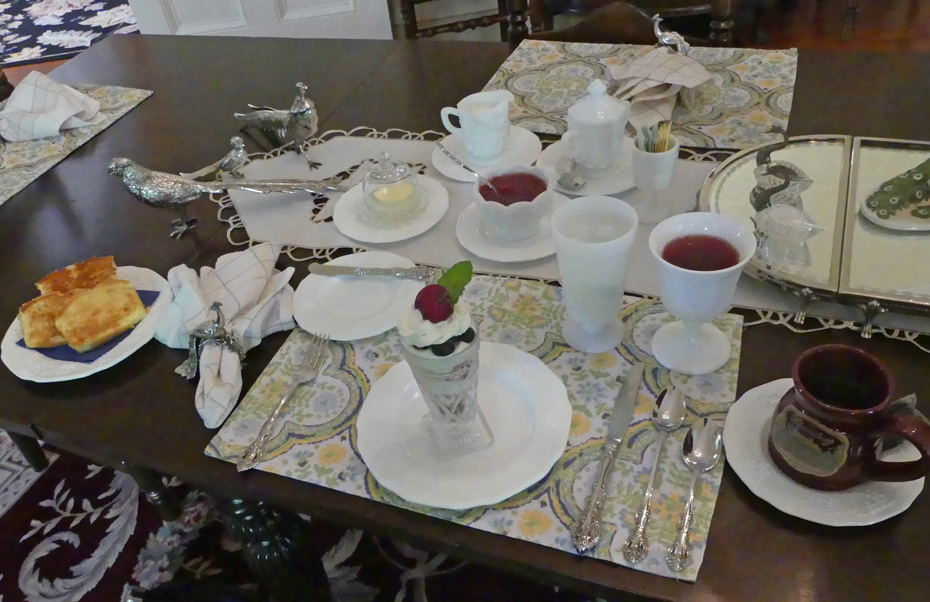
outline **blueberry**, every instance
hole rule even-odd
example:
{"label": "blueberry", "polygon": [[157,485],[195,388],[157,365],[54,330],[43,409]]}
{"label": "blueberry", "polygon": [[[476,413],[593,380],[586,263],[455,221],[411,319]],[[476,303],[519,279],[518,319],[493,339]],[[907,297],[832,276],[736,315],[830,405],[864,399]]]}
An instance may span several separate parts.
{"label": "blueberry", "polygon": [[454,340],[447,340],[445,342],[433,345],[430,348],[435,355],[440,356],[447,356],[451,354],[455,351],[456,343]]}
{"label": "blueberry", "polygon": [[475,336],[475,332],[473,328],[469,328],[457,337],[456,338],[466,343],[470,343],[474,340]]}

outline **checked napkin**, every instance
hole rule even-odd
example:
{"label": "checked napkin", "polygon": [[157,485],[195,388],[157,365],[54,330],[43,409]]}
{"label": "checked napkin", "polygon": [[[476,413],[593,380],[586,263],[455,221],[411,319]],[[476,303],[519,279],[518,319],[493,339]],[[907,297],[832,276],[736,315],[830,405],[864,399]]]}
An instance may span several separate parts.
{"label": "checked napkin", "polygon": [[96,100],[70,87],[56,82],[46,75],[37,71],[31,71],[15,89],[0,112],[0,137],[11,142],[30,140],[60,135],[62,130],[82,127],[100,123],[106,117],[99,112],[100,106]]}
{"label": "checked napkin", "polygon": [[[176,266],[168,272],[167,279],[174,295],[174,300],[156,330],[155,338],[170,347],[187,349],[191,331],[216,317],[210,306],[215,301],[222,303],[221,310],[226,320],[225,329],[236,337],[244,352],[255,346],[268,334],[294,328],[293,311],[294,290],[288,283],[295,269],[277,270],[274,266],[281,249],[280,245],[262,243],[244,251],[227,254],[219,258],[215,268],[203,267],[199,273],[185,265]],[[242,387],[240,356],[234,350],[209,340],[204,346],[199,363],[200,378],[195,397],[196,408],[208,428],[218,428],[237,404]]]}
{"label": "checked napkin", "polygon": [[692,89],[709,80],[712,76],[701,64],[688,56],[679,54],[664,47],[654,49],[630,63],[622,65],[610,66],[612,78],[611,93],[620,100],[628,100],[631,104],[630,124],[638,130],[647,125],[670,119],[680,92]]}

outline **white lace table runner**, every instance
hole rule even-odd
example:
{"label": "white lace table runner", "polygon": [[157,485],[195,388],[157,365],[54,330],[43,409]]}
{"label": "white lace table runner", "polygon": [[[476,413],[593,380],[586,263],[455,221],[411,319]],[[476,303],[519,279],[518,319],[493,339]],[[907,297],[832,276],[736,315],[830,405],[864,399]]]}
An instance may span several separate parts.
{"label": "white lace table runner", "polygon": [[[406,240],[393,243],[359,243],[340,233],[330,218],[320,220],[339,198],[327,199],[298,194],[259,195],[241,192],[213,197],[220,205],[220,218],[230,224],[228,239],[234,244],[266,241],[288,245],[287,250],[294,258],[307,258],[307,254],[315,258],[329,258],[336,248],[375,249],[396,253],[419,263],[447,267],[467,257],[478,272],[558,281],[558,265],[554,256],[528,262],[502,263],[476,257],[463,248],[456,238],[455,230],[458,217],[472,202],[469,195],[472,185],[452,180],[439,173],[433,166],[430,158],[435,146],[433,141],[443,136],[437,132],[413,133],[400,131],[378,132],[364,127],[350,132],[330,131],[314,141],[311,151],[324,165],[310,172],[304,159],[293,152],[278,151],[253,157],[243,170],[253,178],[328,178],[352,169],[366,159],[375,159],[382,150],[390,152],[392,157],[411,163],[423,173],[441,183],[449,194],[449,208],[444,217],[427,232]],[[775,318],[787,324],[791,314],[799,310],[799,299],[784,290],[744,275],[739,283],[734,300],[736,306],[784,314]],[[707,155],[692,153],[693,160],[679,160],[673,185],[659,193],[666,199],[693,209],[706,176],[717,164],[701,159],[724,151],[707,151]],[[639,225],[627,274],[626,289],[631,293],[656,297],[660,293],[658,278],[647,243],[652,226]],[[901,339],[912,335],[891,330],[902,329],[917,332],[930,332],[930,319],[887,312],[875,320],[884,332]],[[808,312],[828,317],[826,327],[858,328],[855,321],[861,321],[861,312],[856,308],[820,302]],[[633,189],[614,196],[635,201],[643,192]]]}
{"label": "white lace table runner", "polygon": [[[683,145],[699,148],[742,148],[779,140],[779,136],[769,133],[773,125],[786,129],[791,108],[797,65],[797,49],[773,50],[692,47],[689,55],[703,65],[713,76],[710,82],[698,87],[691,106],[684,106],[680,99],[672,115],[673,131]],[[515,95],[516,106],[511,113],[512,123],[539,133],[562,135],[566,130],[565,116],[568,108],[584,95],[591,79],[611,80],[610,66],[624,65],[653,48],[649,46],[571,43],[525,40],[504,62],[486,86],[485,90],[507,89]]]}
{"label": "white lace table runner", "polygon": [[73,88],[92,97],[100,103],[100,111],[105,117],[101,123],[81,128],[67,130],[59,136],[19,142],[0,142],[0,205],[61,161],[72,152],[108,127],[152,94],[152,91],[139,89],[111,86],[100,86],[75,84]]}
{"label": "white lace table runner", "polygon": [[[716,322],[732,342],[732,356],[723,368],[709,375],[696,377],[670,373],[651,356],[651,337],[661,324],[673,319],[657,302],[628,297],[622,315],[627,327],[626,341],[615,351],[597,354],[580,353],[567,346],[560,335],[564,310],[559,287],[524,280],[477,276],[462,297],[480,321],[481,340],[511,344],[541,359],[565,383],[572,406],[572,421],[566,452],[542,481],[500,503],[463,511],[442,510],[409,503],[378,484],[357,453],[355,420],[372,384],[403,358],[397,331],[349,343],[331,343],[332,361],[312,386],[299,388],[289,402],[280,431],[270,440],[265,461],[255,468],[492,532],[575,553],[567,530],[573,518],[579,516],[593,482],[606,431],[606,424],[623,375],[633,361],[643,361],[648,366],[632,420],[608,487],[608,496],[601,515],[605,525],[594,557],[629,567],[620,548],[635,526],[635,515],[641,504],[656,448],[657,432],[651,424],[651,412],[656,395],[671,384],[682,387],[688,398],[688,425],[697,418],[708,417],[723,422],[736,393],[742,318],[727,314]],[[688,492],[689,473],[679,456],[686,426],[669,436],[658,470],[652,520],[648,532],[651,543],[649,557],[632,568],[694,582],[702,561],[723,469],[723,461],[699,480],[693,534],[694,564],[681,573],[670,572],[664,560],[664,550],[673,541]],[[206,455],[234,463],[269,416],[310,342],[300,328],[292,334],[207,448]]]}

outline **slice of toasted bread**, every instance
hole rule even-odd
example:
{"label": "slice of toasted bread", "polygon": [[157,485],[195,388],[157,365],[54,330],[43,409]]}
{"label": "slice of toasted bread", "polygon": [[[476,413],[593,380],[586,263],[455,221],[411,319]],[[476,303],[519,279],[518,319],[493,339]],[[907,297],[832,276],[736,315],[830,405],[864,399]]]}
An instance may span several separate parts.
{"label": "slice of toasted bread", "polygon": [[106,281],[116,279],[116,266],[112,256],[105,257],[93,257],[58,270],[41,279],[36,285],[42,294],[46,294],[54,292],[63,293],[76,289],[91,289]]}
{"label": "slice of toasted bread", "polygon": [[119,334],[131,328],[144,318],[147,312],[132,284],[124,280],[115,280],[98,285],[92,289],[77,294],[55,321],[55,326],[64,337],[68,345],[81,354],[95,348]]}
{"label": "slice of toasted bread", "polygon": [[55,325],[56,319],[82,290],[75,290],[64,293],[49,293],[36,298],[22,305],[18,316],[23,330],[23,339],[28,348],[42,348],[53,347],[65,344],[66,340],[60,333]]}

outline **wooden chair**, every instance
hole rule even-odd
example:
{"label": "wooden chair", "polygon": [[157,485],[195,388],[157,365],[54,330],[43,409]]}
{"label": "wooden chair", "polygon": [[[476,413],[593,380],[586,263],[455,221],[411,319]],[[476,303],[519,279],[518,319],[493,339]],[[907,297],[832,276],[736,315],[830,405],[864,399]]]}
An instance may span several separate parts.
{"label": "wooden chair", "polygon": [[425,28],[420,28],[417,23],[416,6],[434,0],[399,0],[405,38],[412,39],[430,37],[445,33],[464,31],[498,24],[500,28],[501,40],[509,42],[514,45],[519,44],[529,33],[526,23],[527,17],[527,0],[498,0],[498,11],[495,13]]}
{"label": "wooden chair", "polygon": [[[710,25],[709,42],[715,45],[728,46],[733,44],[732,30],[734,25],[732,16],[740,0],[631,0],[627,2],[650,16],[656,14],[665,17],[675,17],[705,14],[709,14],[711,18]],[[615,0],[529,0],[529,10],[532,32],[536,34],[553,29],[553,17],[558,14],[588,15],[615,2]]]}

